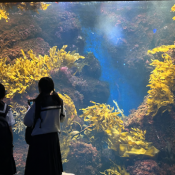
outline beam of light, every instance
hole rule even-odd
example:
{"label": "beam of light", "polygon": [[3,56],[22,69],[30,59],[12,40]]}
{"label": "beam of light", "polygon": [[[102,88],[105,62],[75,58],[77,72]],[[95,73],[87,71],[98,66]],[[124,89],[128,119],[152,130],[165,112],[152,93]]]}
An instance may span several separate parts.
{"label": "beam of light", "polygon": [[[93,52],[94,56],[99,60],[102,72],[100,79],[101,80],[109,83],[110,93],[110,95],[107,103],[115,108],[115,103],[114,105],[113,100],[117,101],[118,104],[120,108],[124,110],[124,115],[129,115],[129,111],[134,108],[136,109],[142,101],[142,98],[139,97],[137,93],[132,87],[129,82],[125,79],[124,75],[120,74],[120,72],[112,66],[110,54],[106,51],[102,45],[103,39],[103,38],[100,34],[87,28],[82,28],[82,31],[86,37],[86,45],[84,49],[84,53],[87,54],[87,52]],[[118,81],[122,78],[123,82]],[[99,103],[101,102],[97,101],[95,101]]]}
{"label": "beam of light", "polygon": [[100,17],[97,25],[96,28],[99,34],[103,35],[103,37],[104,37],[110,42],[112,43],[110,44],[117,45],[119,44],[118,39],[123,37],[122,30],[122,29],[117,26],[115,26],[115,24],[107,18],[101,17]]}

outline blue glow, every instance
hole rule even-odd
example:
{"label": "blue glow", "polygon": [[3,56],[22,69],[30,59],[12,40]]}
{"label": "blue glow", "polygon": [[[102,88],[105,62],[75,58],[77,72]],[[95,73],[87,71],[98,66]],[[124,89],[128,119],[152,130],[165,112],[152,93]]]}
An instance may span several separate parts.
{"label": "blue glow", "polygon": [[157,29],[153,29],[153,33],[156,33]]}
{"label": "blue glow", "polygon": [[96,28],[99,34],[103,36],[102,37],[108,38],[107,39],[108,41],[114,45],[118,45],[123,37],[122,32],[122,28],[121,28],[117,26],[115,26],[115,25],[112,21],[111,22],[109,18],[99,17],[99,21],[96,25]]}
{"label": "blue glow", "polygon": [[111,62],[111,58],[109,53],[102,47],[103,35],[90,30],[91,29],[82,28],[82,31],[86,37],[86,45],[84,51],[85,55],[86,53],[91,51],[99,61],[101,66],[102,72],[102,76],[101,74],[100,80],[108,82],[110,87],[110,95],[107,104],[111,105],[111,106],[116,108],[114,102],[113,104],[113,100],[117,101],[118,104],[120,108],[124,110],[124,115],[129,115],[129,111],[134,108],[136,109],[140,104],[142,100],[137,94],[129,83],[124,76],[124,75],[119,74],[121,73],[116,69],[114,67]]}
{"label": "blue glow", "polygon": [[120,42],[119,41],[121,37],[122,39],[122,34],[120,29],[117,27],[113,27],[109,26],[107,27],[108,29],[105,34],[106,34],[107,37],[110,42],[114,45],[118,45]]}

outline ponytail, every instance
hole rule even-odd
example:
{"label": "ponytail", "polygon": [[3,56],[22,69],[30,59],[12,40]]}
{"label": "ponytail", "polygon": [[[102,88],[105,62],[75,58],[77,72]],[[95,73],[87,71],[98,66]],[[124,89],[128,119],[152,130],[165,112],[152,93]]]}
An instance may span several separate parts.
{"label": "ponytail", "polygon": [[52,93],[53,99],[57,104],[62,106],[63,109],[63,101],[59,96],[54,90],[54,84],[53,80],[49,77],[43,77],[43,79],[42,77],[38,83],[38,88],[40,89],[40,93],[34,101],[35,101],[35,116],[36,118],[40,118],[41,119],[40,128],[41,126],[42,121],[41,117],[40,112],[41,114],[41,109],[42,103],[46,100],[47,100],[46,94],[51,93]]}
{"label": "ponytail", "polygon": [[[40,117],[38,116],[40,116],[41,108],[41,104],[44,99],[45,95],[45,93],[41,92],[34,101],[35,101],[35,112],[36,116]],[[64,106],[63,105],[63,100],[59,97],[58,93],[53,90],[53,93],[52,93],[54,101],[56,101],[58,105]]]}
{"label": "ponytail", "polygon": [[61,105],[62,107],[63,104],[63,100],[59,97],[58,93],[53,90],[52,96],[53,94],[53,99],[59,104],[57,105]]}
{"label": "ponytail", "polygon": [[[41,102],[43,98],[43,96],[44,96],[42,92],[41,92],[34,101],[35,101],[35,118],[40,118],[42,123],[41,114],[40,116],[41,108]],[[40,124],[40,129],[41,127],[41,122]]]}

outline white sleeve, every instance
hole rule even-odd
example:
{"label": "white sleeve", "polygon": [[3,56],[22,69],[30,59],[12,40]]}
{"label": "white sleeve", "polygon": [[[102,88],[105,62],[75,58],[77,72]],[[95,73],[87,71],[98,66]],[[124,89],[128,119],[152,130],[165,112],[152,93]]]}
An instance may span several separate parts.
{"label": "white sleeve", "polygon": [[35,104],[34,102],[30,109],[29,108],[27,112],[26,113],[26,114],[24,118],[24,122],[23,120],[24,124],[24,125],[29,126],[29,127],[33,125],[35,116]]}
{"label": "white sleeve", "polygon": [[15,124],[15,120],[13,116],[13,114],[11,108],[10,108],[6,116],[6,119],[10,127],[11,126]]}
{"label": "white sleeve", "polygon": [[63,122],[65,120],[66,116],[66,112],[64,108],[64,105],[63,107],[63,113],[61,114],[64,114],[60,116],[60,122]]}

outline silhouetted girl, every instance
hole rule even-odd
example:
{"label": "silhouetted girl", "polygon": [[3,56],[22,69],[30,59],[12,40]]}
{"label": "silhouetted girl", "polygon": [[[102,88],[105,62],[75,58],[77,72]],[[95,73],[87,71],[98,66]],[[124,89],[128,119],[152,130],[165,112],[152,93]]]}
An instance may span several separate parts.
{"label": "silhouetted girl", "polygon": [[5,97],[6,91],[5,93],[5,88],[0,82],[0,175],[12,175],[16,173],[16,167],[15,162],[13,156],[13,137],[12,126],[13,124],[14,126],[15,122],[11,109],[7,104],[2,101]]}
{"label": "silhouetted girl", "polygon": [[27,157],[25,171],[25,175],[61,175],[63,171],[62,164],[60,148],[59,141],[58,133],[60,130],[60,124],[65,118],[65,111],[63,106],[61,114],[61,107],[63,104],[62,100],[54,90],[54,83],[52,79],[48,77],[44,77],[39,80],[38,86],[40,93],[31,107],[26,114],[24,120],[24,124],[27,126],[32,126],[34,123],[34,118],[37,117],[36,123],[31,135],[32,135],[31,143],[29,145],[28,155]]}

